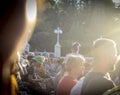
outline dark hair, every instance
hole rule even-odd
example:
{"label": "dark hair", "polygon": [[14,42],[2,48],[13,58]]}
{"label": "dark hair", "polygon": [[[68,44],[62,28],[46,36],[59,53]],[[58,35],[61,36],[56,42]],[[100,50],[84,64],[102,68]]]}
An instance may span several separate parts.
{"label": "dark hair", "polygon": [[[103,52],[108,52],[106,50],[110,48],[111,47],[113,47],[115,50],[116,56],[117,54],[116,44],[115,41],[112,40],[107,38],[99,38],[94,41],[93,42],[92,50],[95,51],[93,50],[97,50],[97,51],[101,50],[101,54]],[[100,50],[98,50],[98,49],[99,49]]]}

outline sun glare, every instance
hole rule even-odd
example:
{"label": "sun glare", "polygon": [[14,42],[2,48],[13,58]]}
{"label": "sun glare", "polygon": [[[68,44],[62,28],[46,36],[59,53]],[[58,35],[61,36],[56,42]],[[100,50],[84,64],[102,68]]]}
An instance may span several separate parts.
{"label": "sun glare", "polygon": [[26,15],[28,20],[31,21],[35,21],[37,12],[36,0],[27,0],[26,7]]}

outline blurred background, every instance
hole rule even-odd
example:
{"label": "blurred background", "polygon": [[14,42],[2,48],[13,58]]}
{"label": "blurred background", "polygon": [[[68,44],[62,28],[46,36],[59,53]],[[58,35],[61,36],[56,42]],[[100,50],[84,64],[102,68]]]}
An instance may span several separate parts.
{"label": "blurred background", "polygon": [[54,47],[56,43],[57,36],[54,32],[59,26],[59,28],[62,32],[63,33],[59,35],[60,39],[61,51],[61,55],[65,57],[66,53],[70,52],[72,42],[77,41],[81,44],[80,53],[86,56],[89,56],[90,54],[89,50],[90,51],[93,40],[100,37],[105,37],[113,39],[117,44],[118,51],[120,52],[120,5],[120,0],[46,0],[45,3],[45,7],[44,7],[42,12],[38,12],[37,21],[34,31],[34,32],[30,40],[29,41],[30,47],[30,51],[35,51],[35,49],[36,49],[41,52],[47,51],[50,52],[54,52]]}

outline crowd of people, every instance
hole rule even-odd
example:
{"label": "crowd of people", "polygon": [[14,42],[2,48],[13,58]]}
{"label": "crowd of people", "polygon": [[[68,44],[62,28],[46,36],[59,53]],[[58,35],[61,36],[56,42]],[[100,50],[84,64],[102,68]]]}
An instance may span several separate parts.
{"label": "crowd of people", "polygon": [[16,62],[12,68],[14,73],[12,74],[14,74],[17,81],[15,81],[19,84],[18,85],[16,89],[20,88],[19,89],[19,90],[20,91],[16,90],[18,94],[22,95],[24,93],[26,95],[36,95],[40,94],[45,95],[51,95],[51,93],[55,93],[55,89],[56,85],[55,75],[62,69],[62,63],[63,59],[62,58],[58,58],[52,57],[54,58],[49,57],[47,53],[43,56],[39,55],[35,55],[34,53],[29,53],[27,54],[21,54],[20,59],[21,60],[16,61]]}
{"label": "crowd of people", "polygon": [[[2,73],[0,73],[1,78],[0,79],[1,91],[1,95],[120,95],[120,57],[117,51],[116,44],[113,40],[105,38],[99,38],[94,41],[93,42],[92,48],[91,52],[92,62],[87,61],[86,57],[79,52],[80,46],[79,42],[74,42],[72,45],[71,49],[71,53],[67,54],[64,58],[49,57],[46,53],[44,56],[28,53],[27,55],[19,53],[22,51],[22,47],[26,41],[26,39],[28,40],[29,39],[35,24],[35,18],[33,21],[29,18],[27,18],[27,17],[31,11],[27,11],[26,7],[28,2],[29,2],[30,9],[35,11],[36,5],[38,5],[41,9],[42,3],[36,4],[34,0],[12,0],[7,2],[4,2],[0,3],[2,8],[0,8],[1,9],[6,9],[2,11],[1,10],[0,21],[0,41],[1,45],[0,50],[0,69]],[[42,2],[42,0],[37,0],[38,2]],[[1,0],[4,1],[6,0]],[[30,32],[25,32],[28,31]]]}
{"label": "crowd of people", "polygon": [[[117,89],[116,94],[114,95],[118,95],[120,94],[119,89],[120,83],[119,64],[120,66],[120,57],[117,52],[116,44],[113,40],[105,38],[99,38],[93,42],[92,50],[91,51],[92,61],[87,61],[86,57],[81,54],[80,54],[79,50],[81,46],[78,42],[73,42],[72,46],[71,47],[71,53],[65,55],[67,56],[63,57],[51,57],[46,53],[42,55],[35,55],[34,51],[26,54],[21,54],[20,58],[21,59],[16,62],[15,66],[12,66],[12,71],[15,76],[16,79],[18,84],[16,88],[17,94],[24,95],[103,95],[103,94],[111,89],[116,87]],[[111,93],[115,92],[116,89],[112,89]],[[18,90],[19,87],[19,92]]]}

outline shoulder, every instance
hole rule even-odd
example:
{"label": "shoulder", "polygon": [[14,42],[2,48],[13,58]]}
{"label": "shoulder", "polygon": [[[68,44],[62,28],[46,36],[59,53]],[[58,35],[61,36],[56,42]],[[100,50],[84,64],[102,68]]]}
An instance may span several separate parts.
{"label": "shoulder", "polygon": [[[90,78],[92,79],[87,83],[85,89],[84,87],[84,92],[88,94],[89,93],[91,93],[91,95],[97,95],[95,94],[100,95],[101,95],[107,90],[112,88],[113,86],[114,88],[114,85],[112,81],[105,78],[101,76],[97,76],[97,74],[94,78]],[[86,95],[86,94],[85,93],[85,95]]]}
{"label": "shoulder", "polygon": [[70,95],[79,95],[81,93],[83,82],[85,77],[82,77],[78,82],[71,90],[71,91]]}
{"label": "shoulder", "polygon": [[102,86],[107,87],[114,87],[114,85],[112,81],[110,80],[109,80],[103,76],[98,74],[94,74],[96,75],[92,74],[95,76],[91,76],[93,77],[89,80],[89,85],[97,86],[98,87]]}
{"label": "shoulder", "polygon": [[120,95],[120,87],[118,86],[114,87],[113,88],[106,91],[103,95]]}

